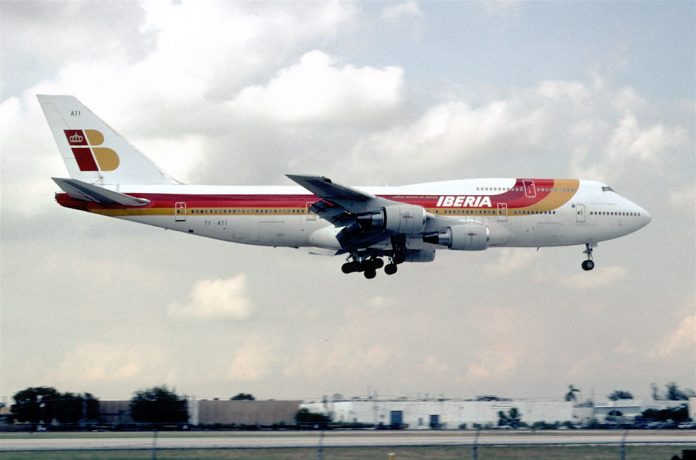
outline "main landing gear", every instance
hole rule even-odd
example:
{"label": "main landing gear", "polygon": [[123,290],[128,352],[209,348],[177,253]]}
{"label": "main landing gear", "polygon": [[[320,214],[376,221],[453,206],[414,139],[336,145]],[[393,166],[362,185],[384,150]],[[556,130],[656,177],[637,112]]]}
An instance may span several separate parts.
{"label": "main landing gear", "polygon": [[346,274],[357,272],[362,272],[365,278],[372,279],[376,277],[377,270],[384,268],[384,272],[388,275],[394,275],[398,270],[397,265],[405,261],[405,254],[398,252],[389,256],[389,262],[385,265],[384,260],[380,257],[375,256],[369,257],[363,257],[353,254],[349,257],[349,261],[343,264],[341,268],[342,272]]}
{"label": "main landing gear", "polygon": [[581,265],[583,269],[583,270],[588,271],[592,270],[594,268],[595,264],[593,260],[592,261],[593,256],[592,254],[594,245],[590,244],[591,243],[586,243],[586,247],[585,251],[582,252],[587,255],[587,260],[583,261]]}

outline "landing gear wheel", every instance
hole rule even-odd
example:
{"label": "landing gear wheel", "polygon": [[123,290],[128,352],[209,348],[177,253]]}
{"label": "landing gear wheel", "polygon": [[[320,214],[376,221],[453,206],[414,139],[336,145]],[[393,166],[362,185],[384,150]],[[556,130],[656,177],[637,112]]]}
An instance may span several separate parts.
{"label": "landing gear wheel", "polygon": [[372,268],[373,266],[375,270],[382,268],[384,265],[384,261],[380,258],[374,258],[376,259],[372,259],[371,264]]}
{"label": "landing gear wheel", "polygon": [[396,273],[398,269],[397,265],[392,263],[388,264],[384,267],[384,272],[388,275],[392,275]]}
{"label": "landing gear wheel", "polygon": [[372,268],[369,268],[364,271],[364,275],[366,279],[372,279],[376,277],[376,270]]}
{"label": "landing gear wheel", "polygon": [[346,274],[348,274],[352,273],[356,271],[355,267],[355,263],[351,262],[345,262],[341,267],[342,272]]}
{"label": "landing gear wheel", "polygon": [[585,243],[586,249],[586,250],[582,252],[587,255],[587,260],[583,261],[581,265],[584,271],[589,271],[593,269],[595,265],[592,259],[593,259],[593,247],[594,246],[589,243]]}

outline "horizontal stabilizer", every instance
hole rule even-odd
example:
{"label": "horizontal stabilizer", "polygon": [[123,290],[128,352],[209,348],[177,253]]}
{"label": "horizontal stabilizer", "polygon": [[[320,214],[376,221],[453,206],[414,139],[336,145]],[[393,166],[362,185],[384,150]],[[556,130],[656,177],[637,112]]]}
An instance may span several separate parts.
{"label": "horizontal stabilizer", "polygon": [[150,201],[146,199],[134,197],[129,195],[117,192],[95,185],[86,183],[76,179],[52,178],[57,185],[71,197],[78,200],[89,201],[110,205],[141,206],[147,205]]}

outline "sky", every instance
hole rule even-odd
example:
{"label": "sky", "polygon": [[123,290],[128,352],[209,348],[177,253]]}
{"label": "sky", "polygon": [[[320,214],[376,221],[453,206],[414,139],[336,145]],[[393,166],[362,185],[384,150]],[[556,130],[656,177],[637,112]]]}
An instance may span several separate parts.
{"label": "sky", "polygon": [[[696,387],[696,31],[696,4],[687,1],[587,2],[192,2],[0,2],[0,313],[0,398],[30,386],[51,385],[60,391],[89,392],[102,399],[127,399],[137,390],[163,383],[192,398],[227,398],[243,391],[259,398],[316,400],[324,395],[441,396],[464,399],[489,394],[518,398],[562,398],[570,384],[581,389],[580,399],[601,399],[617,388],[648,398],[651,383]],[[197,237],[66,209],[55,204],[52,178],[68,176],[34,94],[73,94],[176,179],[193,184],[292,185],[285,173],[321,174],[348,185],[391,185],[479,177],[551,177],[601,180],[651,213],[652,223],[637,233],[598,245],[593,272],[580,269],[583,247],[490,250],[474,253],[439,251],[435,263],[401,265],[398,275],[370,280],[340,273],[342,258],[311,255],[305,250],[245,246]]]}

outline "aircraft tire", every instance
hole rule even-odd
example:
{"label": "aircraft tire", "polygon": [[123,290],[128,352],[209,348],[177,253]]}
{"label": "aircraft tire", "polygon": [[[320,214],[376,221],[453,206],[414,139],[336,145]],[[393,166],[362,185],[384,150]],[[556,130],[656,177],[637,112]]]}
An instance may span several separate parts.
{"label": "aircraft tire", "polygon": [[376,270],[372,268],[369,268],[364,271],[364,275],[366,279],[372,279],[376,277]]}
{"label": "aircraft tire", "polygon": [[583,270],[588,271],[592,270],[593,269],[595,264],[594,263],[592,260],[585,260],[582,264],[582,266]]}
{"label": "aircraft tire", "polygon": [[344,274],[349,274],[354,272],[355,270],[354,264],[351,262],[346,262],[348,263],[344,263],[341,267],[341,269]]}
{"label": "aircraft tire", "polygon": [[388,264],[384,267],[384,272],[388,275],[392,275],[396,273],[398,269],[397,265],[392,263]]}
{"label": "aircraft tire", "polygon": [[376,258],[372,260],[371,265],[375,270],[382,268],[384,265],[384,261],[380,258]]}

